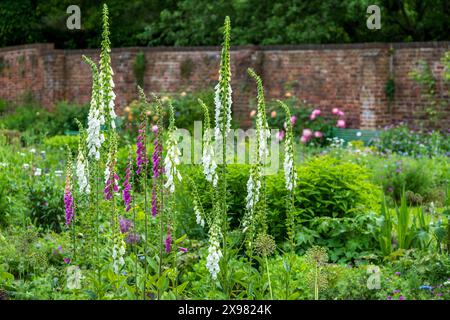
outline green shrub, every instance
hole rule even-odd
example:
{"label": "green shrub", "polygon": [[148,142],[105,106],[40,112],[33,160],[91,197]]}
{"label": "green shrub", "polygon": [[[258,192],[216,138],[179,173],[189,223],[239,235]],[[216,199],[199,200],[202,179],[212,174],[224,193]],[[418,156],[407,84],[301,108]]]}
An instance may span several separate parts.
{"label": "green shrub", "polygon": [[75,154],[78,149],[78,143],[79,139],[78,135],[71,136],[61,135],[57,135],[49,138],[45,138],[42,143],[48,148],[56,150],[65,152],[67,146],[69,147],[73,154]]}
{"label": "green shrub", "polygon": [[387,128],[380,134],[379,138],[375,141],[375,145],[380,151],[389,153],[391,152],[400,154],[405,156],[420,157],[429,157],[441,155],[450,155],[450,141],[448,133],[441,133],[438,131],[423,132],[410,130],[406,125],[400,125],[392,128]]}
{"label": "green shrub", "polygon": [[380,191],[377,187],[370,182],[370,174],[368,170],[356,164],[348,162],[341,162],[334,158],[327,156],[320,156],[312,159],[299,168],[299,175],[298,192],[296,198],[297,203],[296,205],[303,218],[309,218],[321,216],[334,217],[352,217],[359,213],[364,213],[371,210],[376,210],[378,206]]}
{"label": "green shrub", "polygon": [[29,188],[28,198],[30,203],[30,218],[34,225],[42,227],[47,229],[48,228],[58,232],[62,230],[60,227],[64,217],[64,205],[62,193],[63,187],[61,184],[55,183],[55,180],[46,176],[42,176],[36,178],[33,184]]}
{"label": "green shrub", "polygon": [[419,204],[436,200],[440,197],[436,195],[436,189],[443,184],[446,176],[448,177],[448,164],[436,159],[415,159],[403,157],[399,158],[387,159],[377,164],[374,169],[374,179],[376,183],[382,186],[384,193],[392,198],[396,203],[400,200],[403,189],[407,192],[414,194],[416,198],[415,204]]}
{"label": "green shrub", "polygon": [[39,142],[43,137],[51,135],[64,134],[65,131],[79,130],[74,118],[84,121],[87,118],[89,107],[88,105],[79,106],[74,104],[70,104],[66,102],[60,102],[55,105],[54,110],[50,111],[33,104],[29,104],[17,107],[13,111],[6,114],[0,120],[0,128],[16,130],[24,132],[23,141],[28,145]]}

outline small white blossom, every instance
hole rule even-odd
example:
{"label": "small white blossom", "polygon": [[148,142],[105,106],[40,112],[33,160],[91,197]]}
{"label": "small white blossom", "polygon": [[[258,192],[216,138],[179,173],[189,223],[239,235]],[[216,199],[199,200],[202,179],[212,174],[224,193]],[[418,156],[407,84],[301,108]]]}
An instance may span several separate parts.
{"label": "small white blossom", "polygon": [[81,289],[81,282],[84,277],[83,276],[81,270],[78,266],[71,266],[67,268],[67,287],[69,290],[80,289]]}
{"label": "small white blossom", "polygon": [[218,225],[214,224],[210,230],[210,235],[208,253],[206,265],[207,268],[210,273],[213,280],[217,279],[217,276],[220,271],[219,263],[222,256],[222,253],[220,249],[220,233]]}
{"label": "small white blossom", "polygon": [[215,159],[214,148],[212,144],[210,135],[209,130],[206,130],[204,136],[204,145],[203,149],[202,160],[203,170],[207,181],[211,182],[215,188],[217,186],[218,178],[216,170],[217,166]]}
{"label": "small white blossom", "polygon": [[41,176],[42,172],[42,169],[40,168],[36,168],[34,174],[36,176]]}
{"label": "small white blossom", "polygon": [[178,179],[180,182],[182,179],[181,175],[177,168],[180,163],[179,155],[180,157],[181,153],[178,148],[176,138],[171,131],[169,134],[167,154],[164,160],[164,165],[165,171],[167,178],[167,180],[164,186],[169,189],[170,193],[173,193],[175,190],[175,179]]}
{"label": "small white blossom", "polygon": [[200,210],[198,206],[196,200],[194,203],[194,212],[196,216],[196,223],[201,226],[203,227],[205,226],[205,222],[203,218]]}
{"label": "small white blossom", "polygon": [[85,158],[83,154],[82,150],[79,150],[77,160],[76,169],[76,173],[78,180],[78,184],[80,193],[82,193],[89,194],[90,192],[89,177],[88,179],[89,174],[88,167],[88,162]]}
{"label": "small white blossom", "polygon": [[113,260],[113,269],[116,274],[118,274],[120,270],[124,265],[125,263],[124,258],[123,258],[126,252],[126,245],[122,238],[121,239],[118,235],[113,246],[112,258]]}

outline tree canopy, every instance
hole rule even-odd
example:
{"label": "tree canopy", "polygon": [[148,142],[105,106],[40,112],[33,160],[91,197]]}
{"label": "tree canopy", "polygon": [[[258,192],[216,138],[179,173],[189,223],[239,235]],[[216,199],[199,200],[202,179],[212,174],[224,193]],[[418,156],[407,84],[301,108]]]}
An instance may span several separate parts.
{"label": "tree canopy", "polygon": [[[221,26],[226,15],[231,16],[232,28],[232,44],[260,44],[264,45],[314,43],[396,42],[449,40],[450,6],[448,0],[256,0],[135,0],[131,1],[115,0],[107,0],[111,17],[111,42],[114,47],[127,46],[181,46],[218,45],[221,41]],[[0,5],[0,46],[4,46],[40,42],[53,42],[59,48],[85,48],[98,47],[100,42],[101,2],[84,0],[45,0],[1,0]],[[70,30],[66,29],[67,7],[72,4],[77,4],[81,10],[81,30]],[[381,30],[369,30],[366,26],[367,6],[377,4],[381,9]]]}

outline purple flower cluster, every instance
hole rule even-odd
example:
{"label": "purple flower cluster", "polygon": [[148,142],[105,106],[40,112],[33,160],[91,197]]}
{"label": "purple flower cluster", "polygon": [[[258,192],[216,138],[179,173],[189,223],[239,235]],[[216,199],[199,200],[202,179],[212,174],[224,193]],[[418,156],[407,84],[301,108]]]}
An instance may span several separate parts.
{"label": "purple flower cluster", "polygon": [[167,235],[165,241],[165,247],[166,253],[169,253],[171,251],[172,241],[170,231],[170,225],[168,225],[167,230]]}
{"label": "purple flower cluster", "polygon": [[139,235],[139,234],[133,232],[128,234],[125,240],[127,244],[134,244],[139,243],[141,239]]}
{"label": "purple flower cluster", "polygon": [[133,227],[133,223],[132,221],[127,219],[123,217],[120,217],[119,222],[120,232],[123,233],[127,233]]}
{"label": "purple flower cluster", "polygon": [[115,191],[116,194],[119,190],[118,185],[119,177],[114,171],[114,164],[113,162],[110,166],[110,173],[108,178],[106,184],[104,191],[106,201],[107,200],[111,200]]}
{"label": "purple flower cluster", "polygon": [[152,161],[153,165],[152,169],[153,175],[152,196],[152,200],[151,202],[152,206],[151,210],[152,216],[156,216],[158,212],[157,189],[157,180],[163,173],[163,168],[161,164],[162,162],[162,145],[159,141],[159,131],[156,125],[152,127],[152,131],[155,136],[153,144],[154,144],[154,150],[152,156]]}
{"label": "purple flower cluster", "polygon": [[74,214],[74,201],[73,196],[71,192],[71,186],[70,175],[68,175],[66,179],[66,183],[64,195],[65,212],[66,226],[69,226],[73,218]]}
{"label": "purple flower cluster", "polygon": [[127,212],[129,211],[131,207],[130,202],[131,204],[131,186],[130,182],[131,166],[131,161],[129,161],[126,170],[126,172],[123,187],[124,187],[123,192],[123,198],[125,206],[125,211]]}
{"label": "purple flower cluster", "polygon": [[140,125],[139,131],[138,134],[136,147],[137,147],[136,151],[136,155],[137,167],[136,174],[140,175],[143,165],[148,163],[147,153],[146,148],[146,126],[145,121],[142,121]]}

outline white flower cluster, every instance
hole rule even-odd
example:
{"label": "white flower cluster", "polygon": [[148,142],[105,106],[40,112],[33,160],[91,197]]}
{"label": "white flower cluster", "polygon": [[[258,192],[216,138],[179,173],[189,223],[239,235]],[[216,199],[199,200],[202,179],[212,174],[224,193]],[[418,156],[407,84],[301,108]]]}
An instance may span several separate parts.
{"label": "white flower cluster", "polygon": [[[215,88],[215,95],[214,99],[215,111],[215,138],[216,142],[222,140],[222,129],[223,113],[226,117],[225,132],[225,136],[229,133],[231,129],[231,117],[232,95],[232,90],[230,82],[228,84],[226,92],[224,93],[221,92],[221,75],[219,75],[219,81]],[[227,94],[227,106],[222,106],[221,98],[221,94]]]}
{"label": "white flower cluster", "polygon": [[198,206],[198,204],[196,200],[194,200],[194,212],[196,216],[196,223],[201,226],[203,227],[205,226],[205,222],[203,218],[200,210]]}
{"label": "white flower cluster", "polygon": [[100,149],[102,144],[105,140],[104,136],[101,132],[101,127],[105,122],[103,112],[103,108],[98,103],[99,99],[97,90],[95,86],[96,79],[94,79],[94,83],[90,105],[90,109],[88,117],[87,140],[88,152],[88,156],[97,160],[101,159],[100,158]]}
{"label": "white flower cluster", "polygon": [[90,194],[90,191],[89,178],[88,163],[87,159],[84,156],[82,150],[79,150],[77,160],[76,169],[76,173],[78,180],[78,184],[80,193]]}
{"label": "white flower cluster", "polygon": [[243,228],[244,226],[243,232],[247,231],[249,224],[253,219],[253,216],[255,209],[256,204],[258,203],[260,199],[261,179],[259,179],[260,175],[260,168],[257,166],[252,168],[247,183],[246,207],[246,214],[243,223]]}
{"label": "white flower cluster", "polygon": [[293,143],[291,134],[288,134],[285,141],[285,146],[284,169],[285,181],[286,189],[290,191],[292,191],[296,186],[297,174],[294,167]]}
{"label": "white flower cluster", "polygon": [[202,157],[202,161],[204,173],[207,181],[211,182],[215,188],[217,186],[218,176],[216,171],[217,165],[215,159],[214,147],[211,142],[211,138],[209,130],[206,130],[204,134],[204,144]]}
{"label": "white flower cluster", "polygon": [[111,121],[111,126],[114,130],[116,127],[115,120],[117,116],[115,112],[115,100],[116,96],[113,90],[115,86],[113,79],[114,72],[109,64],[110,60],[108,56],[108,66],[104,66],[101,71],[100,74],[101,83],[104,87],[101,92],[102,92],[102,98],[103,108],[108,111]]}
{"label": "white flower cluster", "polygon": [[209,253],[207,257],[206,267],[210,273],[213,280],[217,279],[217,276],[220,271],[219,263],[222,256],[222,253],[220,249],[220,231],[216,222],[210,229],[210,233],[209,246],[208,251]]}
{"label": "white flower cluster", "polygon": [[182,179],[181,175],[176,167],[180,164],[179,156],[182,154],[178,148],[176,138],[171,131],[169,134],[167,154],[164,160],[164,164],[165,172],[167,176],[167,180],[164,187],[169,189],[170,193],[173,193],[175,190],[175,183],[174,179],[177,178],[180,182]]}
{"label": "white flower cluster", "polygon": [[121,268],[124,266],[125,262],[123,257],[124,257],[126,250],[126,245],[123,239],[119,236],[117,236],[113,247],[112,257],[113,261],[113,268],[115,273],[118,274]]}
{"label": "white flower cluster", "polygon": [[84,278],[82,274],[81,269],[77,266],[69,266],[67,269],[67,288],[70,290],[81,289],[81,280]]}
{"label": "white flower cluster", "polygon": [[257,120],[257,131],[259,147],[258,153],[261,163],[265,163],[265,160],[268,155],[268,140],[270,137],[270,131],[268,128],[267,122],[263,124],[263,118],[262,120],[261,112],[258,112]]}

